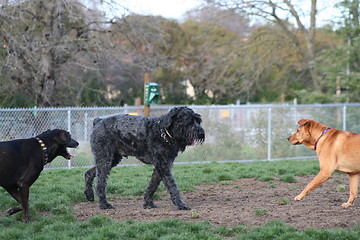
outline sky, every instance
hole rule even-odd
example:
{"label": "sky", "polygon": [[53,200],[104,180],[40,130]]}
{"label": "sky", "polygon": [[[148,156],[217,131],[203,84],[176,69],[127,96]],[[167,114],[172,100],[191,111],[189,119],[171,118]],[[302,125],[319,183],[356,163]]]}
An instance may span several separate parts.
{"label": "sky", "polygon": [[[186,12],[199,6],[205,2],[204,0],[120,0],[119,3],[120,5],[124,6],[133,12],[144,15],[152,15],[156,16],[159,15],[168,18],[175,19],[180,21],[183,20],[184,15]],[[341,0],[322,0],[318,2],[318,6],[317,25],[320,26],[330,22],[328,20],[335,20],[336,16],[339,16],[339,12],[338,9],[333,8],[334,4]],[[310,8],[309,0],[297,0],[292,2],[298,9],[302,9],[303,12],[299,12],[300,15],[304,14],[306,16],[309,12]],[[305,17],[305,22],[308,21],[308,17]]]}
{"label": "sky", "polygon": [[133,12],[145,15],[160,15],[166,18],[170,18],[174,19],[181,20],[183,16],[187,11],[197,7],[205,1],[198,0],[133,0],[129,1],[124,1],[123,5],[124,5]]}

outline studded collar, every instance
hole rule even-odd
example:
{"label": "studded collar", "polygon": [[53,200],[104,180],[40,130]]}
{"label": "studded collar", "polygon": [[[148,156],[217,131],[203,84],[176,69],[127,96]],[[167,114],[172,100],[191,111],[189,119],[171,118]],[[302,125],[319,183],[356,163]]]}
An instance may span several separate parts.
{"label": "studded collar", "polygon": [[36,137],[34,138],[37,140],[41,147],[44,154],[44,164],[45,166],[48,162],[49,158],[47,148],[45,144],[40,138]]}

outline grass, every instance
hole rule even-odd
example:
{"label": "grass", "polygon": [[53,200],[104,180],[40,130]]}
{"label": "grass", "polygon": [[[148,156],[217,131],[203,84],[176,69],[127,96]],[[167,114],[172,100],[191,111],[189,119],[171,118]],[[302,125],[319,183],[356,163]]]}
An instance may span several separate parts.
{"label": "grass", "polygon": [[268,215],[268,211],[264,209],[255,209],[255,215],[260,216],[264,216]]}
{"label": "grass", "polygon": [[[360,234],[360,226],[355,227],[344,230],[317,230],[311,229],[299,230],[280,222],[272,222],[262,227],[246,226],[242,225],[231,227],[216,227],[207,222],[196,223],[183,221],[176,219],[171,219],[154,222],[138,222],[131,220],[119,222],[103,216],[95,216],[86,221],[79,221],[75,219],[72,207],[73,203],[85,201],[83,194],[83,175],[84,169],[74,169],[70,170],[47,170],[42,172],[39,179],[32,187],[30,193],[30,214],[33,221],[29,224],[21,222],[22,212],[10,217],[0,217],[0,240],[17,239],[29,239],[33,240],[48,239],[130,239],[159,240],[196,239],[328,239],[357,239]],[[275,179],[283,177],[283,181],[293,181],[294,177],[309,174],[316,174],[319,170],[317,161],[304,160],[300,161],[263,162],[245,163],[219,163],[184,165],[175,165],[173,169],[174,174],[181,191],[193,191],[197,184],[216,184],[220,181],[228,182],[241,178],[254,178],[271,183]],[[131,197],[141,197],[153,170],[151,166],[139,166],[137,167],[124,167],[114,168],[108,182],[108,194],[110,199],[120,195]],[[0,192],[0,210],[3,216],[5,210],[17,204],[1,187]],[[253,209],[260,217],[267,214],[261,209]],[[280,199],[278,204],[287,204],[287,199]],[[198,212],[192,212],[192,218],[198,218]],[[163,184],[159,190],[164,190]]]}
{"label": "grass", "polygon": [[346,188],[344,185],[338,185],[336,188],[337,191],[340,192],[344,192]]}
{"label": "grass", "polygon": [[280,198],[278,202],[279,205],[287,205],[288,203],[288,199],[284,198]]}

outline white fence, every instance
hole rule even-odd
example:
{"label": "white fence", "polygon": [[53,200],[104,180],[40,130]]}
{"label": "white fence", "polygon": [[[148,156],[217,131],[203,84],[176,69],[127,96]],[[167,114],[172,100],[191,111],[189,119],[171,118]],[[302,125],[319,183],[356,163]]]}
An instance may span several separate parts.
{"label": "white fence", "polygon": [[[302,118],[314,119],[331,127],[360,133],[360,104],[322,104],[320,105],[236,105],[214,106],[188,106],[202,115],[204,128],[206,133],[206,139],[204,144],[198,146],[190,147],[176,159],[176,163],[192,163],[222,161],[272,161],[277,160],[315,158],[315,152],[309,150],[303,146],[292,146],[286,139],[296,128],[298,120]],[[70,162],[59,157],[45,168],[53,168],[89,167],[93,164],[89,143],[89,136],[92,130],[92,122],[95,117],[104,117],[116,114],[127,113],[142,115],[142,108],[130,107],[109,107],[105,108],[51,108],[29,109],[0,109],[0,140],[4,141],[21,138],[29,138],[49,129],[59,128],[69,131],[80,144],[78,148],[71,151],[75,156]],[[161,106],[151,105],[151,116],[159,116],[167,112],[173,106]],[[129,158],[124,160],[119,164],[135,164],[140,163],[135,159]]]}

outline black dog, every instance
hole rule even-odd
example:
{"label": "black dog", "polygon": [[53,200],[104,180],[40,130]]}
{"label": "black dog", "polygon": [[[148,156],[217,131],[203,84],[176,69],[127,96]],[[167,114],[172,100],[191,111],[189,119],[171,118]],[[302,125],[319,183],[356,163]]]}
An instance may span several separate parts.
{"label": "black dog", "polygon": [[7,212],[8,216],[16,213],[22,210],[24,211],[23,219],[27,222],[30,222],[29,213],[28,201],[29,195],[29,187],[36,181],[44,167],[44,165],[50,162],[57,156],[61,156],[69,160],[71,157],[66,148],[74,148],[78,146],[78,142],[71,138],[70,134],[67,131],[56,129],[47,131],[34,138],[13,140],[13,141],[0,142],[0,185],[22,206],[12,207]]}
{"label": "black dog", "polygon": [[144,208],[154,208],[158,207],[153,203],[153,195],[157,189],[161,181],[163,181],[170,194],[172,201],[179,210],[188,210],[190,209],[182,200],[171,171],[173,163],[179,152],[185,150],[186,146],[193,145],[197,142],[202,143],[205,139],[205,134],[204,130],[201,126],[201,116],[188,107],[177,107],[172,109],[166,114],[160,117],[148,117],[125,115],[118,115],[102,119],[98,118],[94,120],[94,128],[90,138],[91,147],[95,160],[95,166],[85,172],[85,189],[84,193],[89,201],[94,201],[94,194],[92,186],[95,175],[97,178],[97,184],[96,188],[99,199],[99,204],[101,209],[109,209],[114,207],[107,201],[106,194],[106,181],[112,167],[116,166],[120,162],[122,157],[133,156],[145,163],[154,165],[154,168],[151,180],[144,194]]}

